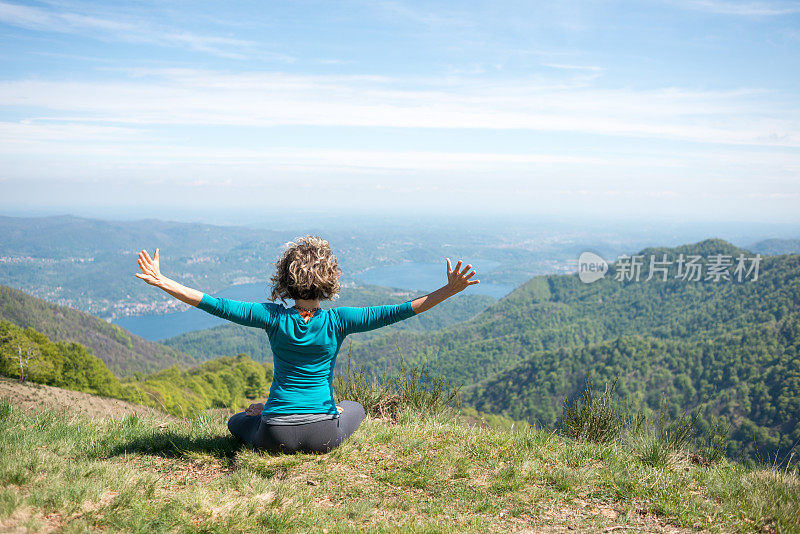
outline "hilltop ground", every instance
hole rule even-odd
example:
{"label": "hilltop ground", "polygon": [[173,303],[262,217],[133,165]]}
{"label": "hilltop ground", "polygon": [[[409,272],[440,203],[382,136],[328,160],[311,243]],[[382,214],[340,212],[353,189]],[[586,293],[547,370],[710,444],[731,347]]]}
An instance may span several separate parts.
{"label": "hilltop ground", "polygon": [[32,383],[21,384],[18,379],[0,377],[0,396],[9,400],[11,404],[26,410],[36,410],[44,408],[57,409],[65,414],[78,414],[90,417],[121,417],[131,414],[146,416],[159,417],[163,419],[173,419],[172,417],[152,408],[116,399],[97,396],[81,392]]}
{"label": "hilltop ground", "polygon": [[[163,414],[146,411],[100,417],[81,415],[65,418],[63,410],[48,404],[34,412],[0,399],[0,531],[253,532],[350,532],[355,531],[480,532],[664,532],[713,531],[800,532],[800,483],[796,476],[772,469],[751,470],[726,462],[706,467],[679,456],[665,466],[653,467],[639,460],[623,443],[583,444],[537,429],[511,430],[474,426],[443,416],[423,416],[406,411],[396,422],[370,418],[339,448],[325,455],[271,455],[240,448],[225,427],[226,415],[218,413],[192,420],[167,420]],[[90,401],[77,393],[70,404]]]}

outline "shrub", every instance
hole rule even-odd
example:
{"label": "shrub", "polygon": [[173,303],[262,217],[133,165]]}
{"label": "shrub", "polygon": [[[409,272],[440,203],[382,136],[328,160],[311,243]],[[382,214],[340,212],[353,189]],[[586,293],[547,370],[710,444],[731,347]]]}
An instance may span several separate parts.
{"label": "shrub", "polygon": [[[222,407],[237,410],[248,405],[251,399],[266,395],[274,373],[273,365],[256,363],[246,354],[210,360],[185,371],[176,365],[149,375],[140,375],[120,382],[100,359],[84,346],[74,342],[52,342],[43,334],[31,328],[23,329],[7,321],[0,320],[0,375],[18,378],[27,377],[28,381],[125,400],[157,408],[180,417],[192,415],[213,407]],[[20,367],[20,354],[26,354],[36,355],[28,361],[28,368]]]}
{"label": "shrub", "polygon": [[430,374],[428,362],[407,369],[402,358],[400,364],[400,370],[393,380],[397,393],[401,400],[401,404],[421,413],[440,413],[451,406],[459,404],[458,394],[460,387],[450,387],[446,379],[439,373]]}
{"label": "shrub", "polygon": [[385,417],[394,412],[400,398],[393,394],[390,388],[391,382],[386,372],[381,376],[368,376],[363,366],[356,368],[352,365],[352,361],[348,352],[347,372],[338,374],[333,378],[333,387],[337,398],[341,400],[352,400],[360,403],[368,414],[374,417]]}
{"label": "shrub", "polygon": [[[658,417],[655,421],[651,420],[643,421],[635,427],[629,439],[635,454],[643,463],[656,467],[671,467],[689,458],[689,452],[696,432],[699,415],[699,410],[690,415],[683,413],[675,421],[668,421],[666,399],[662,399]],[[707,462],[707,459],[697,456],[698,461]]]}
{"label": "shrub", "polygon": [[399,370],[393,374],[387,369],[376,375],[368,375],[363,366],[357,368],[353,366],[349,350],[346,372],[334,376],[334,388],[337,398],[358,401],[368,414],[374,417],[397,419],[400,412],[407,409],[424,414],[440,414],[461,403],[458,397],[460,386],[450,386],[440,373],[431,373],[427,362],[416,366],[407,367],[401,357]]}
{"label": "shrub", "polygon": [[607,384],[603,392],[598,394],[593,390],[591,378],[586,379],[584,391],[574,402],[570,403],[569,400],[565,400],[562,412],[557,423],[558,428],[564,435],[580,441],[600,443],[610,441],[620,435],[625,422],[625,416],[613,400],[613,393],[617,383],[617,378],[609,385]]}
{"label": "shrub", "polygon": [[720,461],[725,457],[731,429],[731,425],[715,418],[706,434],[700,438],[699,449],[700,455],[709,463],[716,463]]}
{"label": "shrub", "polygon": [[269,388],[267,375],[272,369],[255,362],[246,354],[240,354],[234,357],[222,357],[202,363],[196,367],[184,371],[175,366],[163,370],[139,380],[129,381],[124,384],[127,397],[141,397],[141,402],[180,417],[194,416],[209,408],[226,408],[236,411],[247,406],[251,399],[265,396]]}

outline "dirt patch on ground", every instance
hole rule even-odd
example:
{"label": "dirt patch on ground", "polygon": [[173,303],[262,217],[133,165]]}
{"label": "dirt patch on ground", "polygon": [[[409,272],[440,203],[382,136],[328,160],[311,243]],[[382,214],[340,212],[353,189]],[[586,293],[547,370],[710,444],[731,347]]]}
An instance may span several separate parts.
{"label": "dirt patch on ground", "polygon": [[12,405],[26,410],[37,409],[51,409],[56,407],[66,413],[75,414],[80,414],[95,418],[113,417],[117,418],[133,413],[141,416],[150,415],[164,418],[173,419],[173,417],[152,408],[115,399],[38,384],[22,384],[17,380],[5,378],[0,378],[0,398],[7,398]]}

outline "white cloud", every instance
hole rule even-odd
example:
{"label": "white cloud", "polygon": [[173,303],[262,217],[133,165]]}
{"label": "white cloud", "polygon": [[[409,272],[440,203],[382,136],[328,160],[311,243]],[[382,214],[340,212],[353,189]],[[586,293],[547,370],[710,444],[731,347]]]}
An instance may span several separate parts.
{"label": "white cloud", "polygon": [[442,13],[441,14],[430,11],[410,7],[406,4],[401,2],[386,0],[374,1],[376,0],[370,0],[364,3],[365,7],[376,9],[385,12],[394,18],[398,17],[412,21],[414,23],[432,27],[438,30],[448,26],[464,28],[473,28],[477,26],[475,22],[464,17],[459,13],[454,12]]}
{"label": "white cloud", "polygon": [[581,65],[563,64],[555,63],[542,63],[542,65],[548,67],[557,69],[570,70],[574,70],[596,72],[600,72],[604,70],[602,67],[589,65],[585,66]]}
{"label": "white cloud", "polygon": [[24,80],[0,82],[0,105],[37,110],[28,117],[38,120],[145,125],[271,126],[282,125],[473,129],[517,129],[558,132],[575,132],[639,138],[685,140],[690,142],[800,147],[800,111],[763,90],[698,91],[670,88],[656,90],[604,89],[515,80],[490,82],[466,78],[400,80],[382,76],[305,76],[266,72],[235,73],[181,69],[132,71],[135,77],[112,82]]}
{"label": "white cloud", "polygon": [[[145,43],[184,48],[232,59],[244,59],[257,52],[255,42],[245,40],[223,37],[200,35],[191,32],[169,28],[154,28],[152,23],[114,20],[72,12],[48,10],[29,6],[0,2],[0,22],[10,25],[32,30],[71,34],[102,40],[135,43]],[[275,54],[274,58],[292,60],[286,56]]]}
{"label": "white cloud", "polygon": [[271,147],[241,148],[233,140],[204,147],[182,144],[176,139],[155,137],[151,131],[77,125],[26,123],[0,123],[0,180],[7,182],[56,180],[64,182],[136,183],[144,179],[180,187],[184,185],[216,184],[236,188],[264,188],[302,183],[313,189],[333,184],[356,193],[380,183],[387,191],[408,184],[428,190],[477,191],[475,195],[493,191],[570,190],[623,190],[640,192],[669,190],[694,199],[698,191],[712,192],[797,191],[800,154],[795,151],[721,149],[684,152],[669,150],[637,150],[632,153],[616,148],[603,153],[588,154],[565,147],[560,151],[533,151],[517,153],[429,150],[377,150]]}
{"label": "white cloud", "polygon": [[54,141],[71,143],[98,142],[128,142],[142,138],[144,132],[136,128],[109,126],[99,124],[34,122],[29,120],[24,120],[19,122],[0,122],[0,139],[5,144],[26,144],[30,146],[38,142],[45,142]]}
{"label": "white cloud", "polygon": [[800,3],[796,2],[750,2],[715,0],[684,0],[679,3],[689,8],[704,11],[728,15],[751,16],[776,16],[800,13]]}
{"label": "white cloud", "polygon": [[674,160],[649,156],[594,156],[569,154],[531,153],[522,154],[432,151],[405,151],[298,148],[280,148],[246,149],[220,145],[213,149],[173,144],[153,143],[146,132],[134,129],[76,124],[20,123],[0,122],[0,156],[75,157],[90,156],[115,159],[119,161],[139,161],[142,166],[157,166],[178,162],[217,166],[241,165],[256,168],[289,168],[297,170],[341,169],[371,171],[451,171],[500,172],[504,170],[522,170],[540,166],[574,166],[578,165],[622,167],[682,167],[681,163]]}

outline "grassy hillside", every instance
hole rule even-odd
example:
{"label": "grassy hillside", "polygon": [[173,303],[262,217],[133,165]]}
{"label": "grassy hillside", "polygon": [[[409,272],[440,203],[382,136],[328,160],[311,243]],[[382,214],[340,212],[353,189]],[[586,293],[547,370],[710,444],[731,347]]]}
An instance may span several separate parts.
{"label": "grassy hillside", "polygon": [[225,428],[225,414],[172,422],[156,418],[130,416],[120,419],[67,418],[48,408],[29,414],[0,401],[0,529],[17,531],[236,532],[516,532],[607,531],[688,532],[703,529],[714,532],[797,532],[800,528],[800,481],[794,473],[768,469],[751,470],[729,462],[705,466],[685,454],[676,455],[667,465],[651,466],[634,446],[622,440],[603,444],[581,443],[536,429],[512,430],[473,427],[449,418],[404,412],[396,423],[368,418],[342,446],[327,454],[270,455],[240,447]]}
{"label": "grassy hillside", "polygon": [[42,384],[29,382],[21,383],[18,379],[12,378],[0,377],[0,397],[6,398],[15,408],[20,408],[24,410],[36,410],[44,406],[58,406],[63,416],[78,414],[94,418],[121,417],[132,414],[155,416],[160,418],[175,419],[160,410],[135,403]]}
{"label": "grassy hillside", "polygon": [[138,371],[144,373],[156,371],[175,364],[188,365],[197,364],[196,360],[187,354],[173,348],[145,340],[101,319],[68,307],[56,305],[12,288],[0,285],[0,319],[9,321],[23,328],[31,327],[47,336],[53,341],[74,342],[86,346],[117,375],[126,376]]}
{"label": "grassy hillside", "polygon": [[[201,361],[218,357],[227,354],[247,353],[257,361],[271,361],[271,351],[266,333],[260,330],[230,323],[213,328],[187,333],[160,342],[165,345],[186,353]],[[437,330],[471,318],[490,306],[496,299],[488,296],[461,294],[445,302],[426,313],[379,330],[352,335],[350,339],[364,341],[385,335],[394,330],[423,332]],[[403,291],[370,285],[360,287],[343,289],[339,298],[334,302],[326,301],[320,305],[326,309],[337,306],[353,306],[357,307],[400,303],[423,295],[425,293],[410,291]]]}

